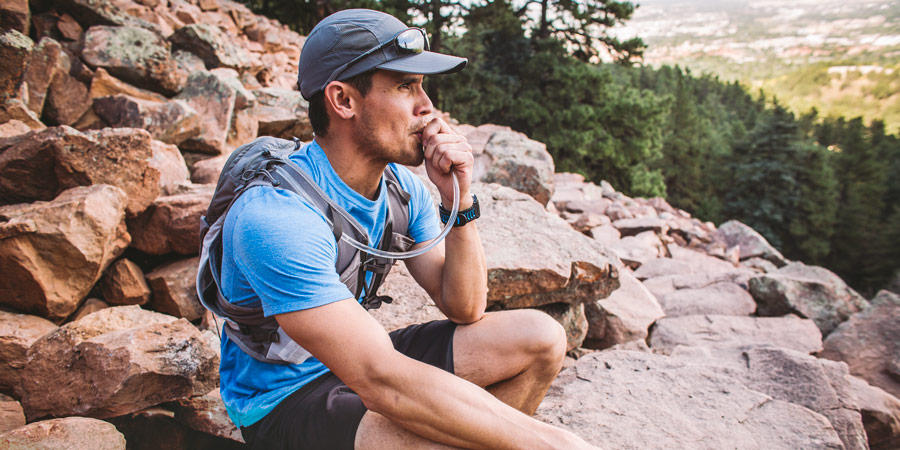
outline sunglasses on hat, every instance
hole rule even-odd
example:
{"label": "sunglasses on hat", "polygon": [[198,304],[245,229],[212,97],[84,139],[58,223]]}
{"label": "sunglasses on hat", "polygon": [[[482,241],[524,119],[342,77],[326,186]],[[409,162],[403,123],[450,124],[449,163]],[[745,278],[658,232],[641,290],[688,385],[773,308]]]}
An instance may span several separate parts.
{"label": "sunglasses on hat", "polygon": [[398,33],[392,38],[363,53],[335,70],[324,84],[324,86],[337,79],[352,66],[372,54],[378,51],[393,45],[397,50],[400,55],[419,54],[429,50],[429,43],[424,29],[412,27]]}

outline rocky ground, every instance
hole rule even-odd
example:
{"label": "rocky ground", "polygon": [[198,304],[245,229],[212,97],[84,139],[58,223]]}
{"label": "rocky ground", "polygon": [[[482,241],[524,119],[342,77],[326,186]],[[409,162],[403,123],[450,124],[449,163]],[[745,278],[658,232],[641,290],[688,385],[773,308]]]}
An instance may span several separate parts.
{"label": "rocky ground", "polygon": [[[0,448],[144,449],[242,448],[240,435],[227,418],[218,393],[218,325],[195,298],[199,217],[204,213],[225,157],[237,146],[261,135],[310,139],[305,103],[292,88],[303,38],[229,0],[62,0],[55,2],[0,1],[0,257]],[[827,270],[787,260],[751,228],[733,220],[715,228],[658,199],[629,198],[605,183],[593,184],[574,174],[557,174],[545,146],[505,127],[456,125],[476,152],[476,192],[483,206],[479,225],[487,254],[490,309],[539,308],[556,317],[567,329],[571,358],[536,415],[542,420],[565,427],[606,448],[797,448],[900,449],[900,296],[886,290],[866,300]],[[395,300],[373,314],[389,329],[441,316],[400,263],[380,292]]]}

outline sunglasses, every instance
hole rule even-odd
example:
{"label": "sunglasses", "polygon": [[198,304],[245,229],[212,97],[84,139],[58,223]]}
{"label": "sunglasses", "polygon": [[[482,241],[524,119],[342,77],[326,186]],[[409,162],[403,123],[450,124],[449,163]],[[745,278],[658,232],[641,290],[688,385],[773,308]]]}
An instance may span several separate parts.
{"label": "sunglasses", "polygon": [[400,32],[389,40],[373,48],[358,56],[334,71],[327,81],[322,85],[325,86],[335,80],[355,64],[376,52],[392,45],[395,47],[400,55],[419,54],[429,50],[429,42],[425,30],[420,28],[412,27]]}

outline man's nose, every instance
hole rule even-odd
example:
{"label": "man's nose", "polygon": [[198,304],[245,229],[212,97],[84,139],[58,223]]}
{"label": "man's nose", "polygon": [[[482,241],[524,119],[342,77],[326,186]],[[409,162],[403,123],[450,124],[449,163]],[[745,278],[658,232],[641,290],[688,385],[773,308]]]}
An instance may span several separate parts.
{"label": "man's nose", "polygon": [[433,105],[430,99],[421,84],[418,88],[419,93],[417,97],[416,106],[414,113],[417,116],[427,116],[433,114]]}

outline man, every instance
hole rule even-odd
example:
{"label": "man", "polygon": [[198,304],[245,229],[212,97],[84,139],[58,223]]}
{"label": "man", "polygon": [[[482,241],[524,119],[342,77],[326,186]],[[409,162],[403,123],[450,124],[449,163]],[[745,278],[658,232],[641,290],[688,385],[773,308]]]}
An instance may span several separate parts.
{"label": "man", "polygon": [[[253,359],[227,336],[222,336],[221,393],[229,414],[253,449],[549,448],[591,448],[575,435],[530,418],[562,365],[566,334],[556,322],[539,311],[486,312],[486,266],[476,222],[458,223],[438,247],[405,262],[410,273],[449,319],[418,325],[388,335],[343,284],[335,268],[338,244],[324,216],[299,195],[272,187],[257,187],[240,196],[227,215],[223,230],[222,291],[230,302],[241,305],[261,304],[266,316],[274,316],[284,332],[312,355],[298,364],[275,364]],[[461,211],[472,208],[476,200],[469,193],[474,159],[467,141],[434,116],[431,102],[422,89],[423,74],[448,73],[463,69],[466,59],[428,52],[424,31],[407,27],[390,15],[368,10],[347,10],[324,19],[308,36],[299,63],[299,87],[308,101],[315,138],[291,156],[332,199],[350,213],[373,238],[382,235],[386,213],[385,170],[390,169],[410,198],[408,234],[419,248],[437,236],[440,224],[424,184],[399,164],[418,165],[425,161],[428,177],[438,189],[443,206],[453,201],[452,173],[458,175]]]}

